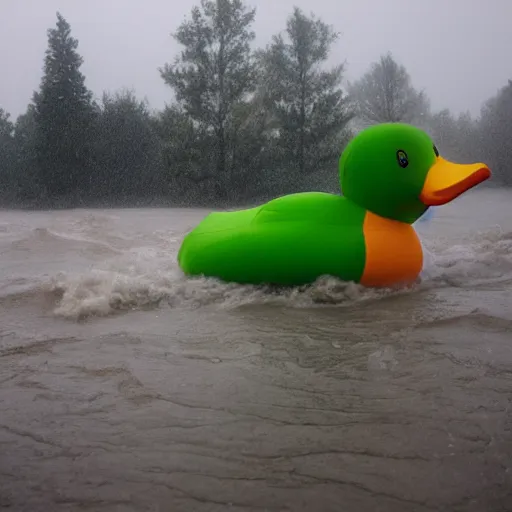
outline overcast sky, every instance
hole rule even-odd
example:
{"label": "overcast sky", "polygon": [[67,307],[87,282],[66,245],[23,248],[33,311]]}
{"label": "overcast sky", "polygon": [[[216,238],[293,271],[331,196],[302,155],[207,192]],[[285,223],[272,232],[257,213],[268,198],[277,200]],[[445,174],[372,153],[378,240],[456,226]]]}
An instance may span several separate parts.
{"label": "overcast sky", "polygon": [[[407,67],[417,88],[426,90],[436,110],[447,106],[457,112],[468,110],[477,115],[482,104],[512,77],[512,0],[248,0],[248,4],[257,7],[256,21],[254,25],[258,46],[265,45],[273,34],[284,29],[286,20],[295,4],[308,13],[313,12],[340,32],[341,36],[332,53],[331,62],[347,61],[346,77],[351,80],[361,75],[380,54],[391,51],[397,60]],[[171,34],[199,0],[0,0],[0,105],[15,116],[23,112],[39,84],[47,38],[46,29],[55,25],[55,14],[58,9],[71,25],[73,35],[79,39],[79,51],[85,60],[82,69],[87,78],[87,84],[99,98],[103,90],[114,90],[125,87],[134,88],[138,96],[147,98],[152,107],[159,108],[171,100],[170,93],[160,78],[157,68],[172,60],[178,49]]]}

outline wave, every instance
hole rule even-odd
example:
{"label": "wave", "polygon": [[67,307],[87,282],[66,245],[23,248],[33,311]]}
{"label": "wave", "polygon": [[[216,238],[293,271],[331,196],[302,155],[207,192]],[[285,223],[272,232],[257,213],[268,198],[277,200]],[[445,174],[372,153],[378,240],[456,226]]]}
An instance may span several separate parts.
{"label": "wave", "polygon": [[496,230],[489,232],[476,234],[465,241],[463,245],[448,245],[446,240],[440,239],[425,247],[425,265],[419,283],[406,289],[369,289],[357,284],[345,282],[331,277],[322,277],[311,285],[284,289],[261,286],[244,286],[207,278],[187,278],[179,270],[175,262],[175,253],[147,248],[131,252],[112,262],[109,268],[97,269],[85,274],[59,274],[45,283],[44,289],[56,297],[55,314],[66,318],[77,319],[92,315],[108,315],[117,311],[155,307],[164,302],[172,307],[195,308],[210,305],[231,308],[252,304],[273,304],[294,307],[313,307],[321,305],[347,306],[371,300],[379,300],[399,294],[419,292],[426,289],[445,287],[474,287],[512,281],[512,234]]}
{"label": "wave", "polygon": [[446,238],[437,238],[433,243],[425,245],[427,258],[427,263],[423,271],[423,278],[427,281],[434,284],[443,284],[459,287],[474,287],[483,284],[489,284],[507,281],[512,278],[512,232],[503,231],[499,226],[495,228],[484,232],[475,232],[465,237],[463,243],[455,245]]}
{"label": "wave", "polygon": [[107,243],[99,241],[81,237],[77,235],[62,234],[47,228],[39,228],[33,228],[27,236],[11,243],[10,251],[24,251],[33,253],[37,251],[38,254],[44,254],[50,252],[54,254],[56,250],[62,251],[63,250],[69,251],[78,250],[89,252],[101,256],[105,256],[121,254],[121,252]]}
{"label": "wave", "polygon": [[241,306],[259,304],[272,304],[298,308],[330,306],[343,307],[373,300],[381,300],[400,294],[412,294],[435,288],[492,286],[512,280],[512,233],[496,229],[485,232],[477,232],[465,237],[459,245],[441,237],[424,241],[425,262],[420,282],[406,289],[372,289],[326,276],[307,286],[291,288],[279,288],[264,286],[244,286],[207,278],[186,278],[178,268],[176,259],[179,237],[167,237],[160,232],[154,245],[122,250],[102,241],[66,235],[44,228],[34,229],[27,237],[12,243],[11,249],[30,251],[38,254],[47,250],[52,252],[77,251],[100,257],[88,272],[63,272],[39,278],[13,277],[0,285],[0,301],[21,301],[42,293],[49,302],[54,314],[64,318],[76,320],[91,316],[105,316],[128,310],[153,308],[165,305],[175,308],[196,308],[214,305],[223,308],[236,308]]}

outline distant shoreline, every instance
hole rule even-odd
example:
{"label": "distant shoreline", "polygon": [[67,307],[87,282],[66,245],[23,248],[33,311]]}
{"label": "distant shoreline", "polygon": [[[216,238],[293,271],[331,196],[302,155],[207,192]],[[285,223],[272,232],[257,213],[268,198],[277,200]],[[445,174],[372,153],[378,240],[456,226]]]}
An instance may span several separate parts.
{"label": "distant shoreline", "polygon": [[[256,196],[250,201],[247,200],[238,202],[228,201],[213,201],[209,200],[189,202],[169,199],[164,197],[157,197],[150,199],[143,199],[132,197],[128,197],[123,200],[98,201],[82,200],[74,198],[64,199],[53,201],[44,200],[40,201],[35,200],[16,203],[8,200],[2,201],[0,198],[0,211],[16,210],[25,211],[63,210],[84,209],[126,209],[149,208],[217,209],[247,208],[261,204],[279,196],[263,195]],[[512,189],[510,186],[490,182],[479,185],[478,189]]]}

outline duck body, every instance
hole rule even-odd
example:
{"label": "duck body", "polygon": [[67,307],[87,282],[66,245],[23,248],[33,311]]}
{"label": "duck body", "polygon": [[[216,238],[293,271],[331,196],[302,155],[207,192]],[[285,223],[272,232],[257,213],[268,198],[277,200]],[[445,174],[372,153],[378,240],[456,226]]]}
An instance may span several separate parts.
{"label": "duck body", "polygon": [[230,212],[215,212],[208,215],[184,240],[178,256],[180,266],[186,274],[212,276],[227,281],[248,284],[301,285],[313,282],[322,275],[331,275],[346,281],[353,281],[372,286],[384,286],[415,281],[422,267],[422,249],[414,229],[408,224],[379,217],[360,207],[345,197],[321,192],[307,192],[283,196],[255,208]]}

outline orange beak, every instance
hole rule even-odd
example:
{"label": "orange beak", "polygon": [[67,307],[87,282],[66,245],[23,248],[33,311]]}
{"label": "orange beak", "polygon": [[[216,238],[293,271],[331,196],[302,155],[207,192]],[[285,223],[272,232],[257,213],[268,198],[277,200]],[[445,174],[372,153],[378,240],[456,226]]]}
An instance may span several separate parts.
{"label": "orange beak", "polygon": [[486,165],[481,163],[471,164],[456,164],[446,160],[441,157],[437,157],[435,163],[430,169],[428,173],[419,199],[427,206],[436,206],[446,204],[473,187],[490,178],[491,174],[490,170]]}

